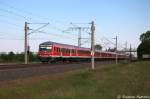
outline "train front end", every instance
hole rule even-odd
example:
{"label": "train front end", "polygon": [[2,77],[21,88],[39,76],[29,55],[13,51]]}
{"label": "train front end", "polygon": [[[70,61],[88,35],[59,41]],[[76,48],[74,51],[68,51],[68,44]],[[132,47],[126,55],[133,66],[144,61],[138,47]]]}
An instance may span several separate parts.
{"label": "train front end", "polygon": [[39,47],[38,56],[41,62],[46,63],[50,61],[51,59],[52,61],[52,51],[53,45],[50,43],[46,42],[39,45]]}

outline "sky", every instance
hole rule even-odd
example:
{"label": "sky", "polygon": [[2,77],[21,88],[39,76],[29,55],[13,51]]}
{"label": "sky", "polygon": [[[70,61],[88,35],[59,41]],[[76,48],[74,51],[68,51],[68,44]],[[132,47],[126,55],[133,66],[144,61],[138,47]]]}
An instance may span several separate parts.
{"label": "sky", "polygon": [[[127,41],[127,48],[131,44],[134,49],[140,44],[139,38],[141,34],[149,30],[150,30],[150,14],[149,12],[150,8],[149,3],[150,5],[150,0],[0,0],[0,52],[7,52],[11,51],[18,52],[24,52],[24,27],[25,21],[29,23],[28,25],[29,29],[28,33],[46,24],[37,24],[40,23],[48,23],[50,24],[39,30],[43,32],[38,32],[32,33],[28,36],[30,48],[31,51],[37,52],[39,44],[46,41],[51,41],[73,45],[77,45],[78,39],[78,30],[70,28],[81,27],[89,27],[91,26],[90,22],[94,20],[96,29],[95,34],[96,44],[101,44],[104,49],[109,47],[113,48],[115,43],[114,37],[117,35],[118,37],[118,47],[121,49],[125,48],[125,44]],[[90,39],[82,39],[82,47],[90,47]],[[82,30],[82,38],[90,38],[89,34],[90,30]]]}

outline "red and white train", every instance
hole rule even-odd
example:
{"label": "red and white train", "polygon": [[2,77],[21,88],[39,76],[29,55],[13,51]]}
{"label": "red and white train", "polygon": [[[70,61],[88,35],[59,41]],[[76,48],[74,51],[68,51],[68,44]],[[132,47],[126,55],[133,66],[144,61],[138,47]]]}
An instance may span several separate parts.
{"label": "red and white train", "polygon": [[[50,41],[42,43],[39,46],[39,50],[38,55],[39,59],[43,62],[60,61],[82,61],[80,60],[85,61],[83,60],[87,61],[89,60],[90,62],[91,56],[91,52],[89,48],[78,47],[76,46],[64,44],[52,42]],[[113,52],[97,51],[95,51],[94,57],[95,55],[95,60],[115,60],[116,58],[116,54],[118,58],[118,60],[123,60],[128,58],[128,56],[124,54],[121,54]]]}

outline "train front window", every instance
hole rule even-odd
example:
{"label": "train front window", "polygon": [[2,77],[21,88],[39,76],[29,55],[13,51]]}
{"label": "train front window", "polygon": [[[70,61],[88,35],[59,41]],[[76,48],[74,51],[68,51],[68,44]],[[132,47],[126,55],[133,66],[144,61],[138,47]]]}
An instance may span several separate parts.
{"label": "train front window", "polygon": [[39,50],[42,51],[49,51],[50,52],[52,48],[52,46],[40,46]]}

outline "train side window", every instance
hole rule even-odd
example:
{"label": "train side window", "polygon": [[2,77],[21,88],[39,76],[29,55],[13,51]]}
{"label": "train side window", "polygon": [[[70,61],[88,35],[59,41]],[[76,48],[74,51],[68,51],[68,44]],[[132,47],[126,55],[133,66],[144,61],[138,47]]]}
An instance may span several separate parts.
{"label": "train side window", "polygon": [[66,53],[66,49],[64,47],[64,53]]}
{"label": "train side window", "polygon": [[58,48],[56,46],[56,52],[58,52]]}
{"label": "train side window", "polygon": [[62,53],[64,53],[64,48],[62,48]]}
{"label": "train side window", "polygon": [[68,49],[68,55],[70,53],[70,49]]}
{"label": "train side window", "polygon": [[59,52],[60,48],[58,48],[58,49],[58,54],[60,51]]}
{"label": "train side window", "polygon": [[75,50],[72,50],[72,53],[75,54]]}
{"label": "train side window", "polygon": [[56,47],[54,47],[54,51],[56,52]]}
{"label": "train side window", "polygon": [[61,48],[59,48],[59,52],[61,52]]}
{"label": "train side window", "polygon": [[66,53],[66,49],[64,47],[63,49],[63,53]]}
{"label": "train side window", "polygon": [[60,49],[59,47],[59,51],[60,53]]}
{"label": "train side window", "polygon": [[75,55],[76,51],[76,50],[73,50]]}
{"label": "train side window", "polygon": [[65,49],[65,53],[67,54],[67,49]]}
{"label": "train side window", "polygon": [[58,48],[56,48],[56,52],[58,52]]}
{"label": "train side window", "polygon": [[63,48],[61,48],[61,52],[63,53]]}
{"label": "train side window", "polygon": [[57,49],[56,47],[56,51],[57,53]]}
{"label": "train side window", "polygon": [[78,50],[78,54],[81,54],[81,52],[82,51]]}
{"label": "train side window", "polygon": [[63,48],[61,48],[61,52],[63,53]]}
{"label": "train side window", "polygon": [[57,48],[57,52],[59,53],[59,48]]}
{"label": "train side window", "polygon": [[69,48],[68,50],[67,48],[67,54],[71,53],[70,52]]}
{"label": "train side window", "polygon": [[72,53],[72,49],[70,49],[70,53]]}
{"label": "train side window", "polygon": [[66,54],[68,54],[68,48],[66,51]]}
{"label": "train side window", "polygon": [[57,48],[57,52],[59,52],[59,48]]}
{"label": "train side window", "polygon": [[68,53],[69,55],[71,51],[69,50],[71,49],[68,49]]}

